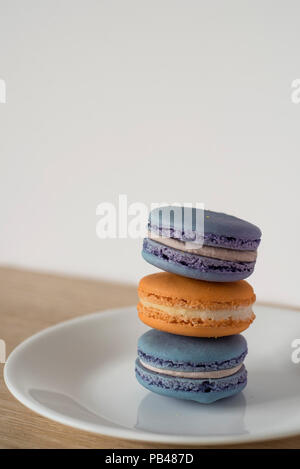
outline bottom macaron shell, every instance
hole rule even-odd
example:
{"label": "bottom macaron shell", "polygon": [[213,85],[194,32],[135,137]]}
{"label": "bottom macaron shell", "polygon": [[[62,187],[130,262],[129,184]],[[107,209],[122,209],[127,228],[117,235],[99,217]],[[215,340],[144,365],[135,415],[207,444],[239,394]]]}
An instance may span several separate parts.
{"label": "bottom macaron shell", "polygon": [[247,372],[244,366],[236,373],[226,378],[212,379],[191,379],[174,377],[151,371],[142,366],[137,358],[135,370],[137,380],[142,386],[151,391],[163,395],[183,399],[196,401],[204,404],[208,404],[224,398],[232,396],[242,391],[245,387],[247,383]]}
{"label": "bottom macaron shell", "polygon": [[152,328],[173,334],[186,336],[199,337],[221,337],[233,335],[238,334],[243,331],[247,329],[250,325],[252,321],[238,321],[235,325],[217,326],[211,326],[191,325],[184,323],[168,322],[161,319],[155,318],[149,316],[142,312],[138,307],[138,315],[141,321]]}
{"label": "bottom macaron shell", "polygon": [[[246,271],[226,271],[222,272],[222,269],[217,270],[212,266],[205,266],[205,262],[209,263],[209,258],[203,258],[203,270],[197,269],[172,260],[159,257],[143,250],[142,253],[143,258],[149,263],[165,271],[186,277],[207,281],[216,282],[232,282],[245,279],[251,275],[254,269],[254,267]],[[226,264],[226,260],[222,263]]]}

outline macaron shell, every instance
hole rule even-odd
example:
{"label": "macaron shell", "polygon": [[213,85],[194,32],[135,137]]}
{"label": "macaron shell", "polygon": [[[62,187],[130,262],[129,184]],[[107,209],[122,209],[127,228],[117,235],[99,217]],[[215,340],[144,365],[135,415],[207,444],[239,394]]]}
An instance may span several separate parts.
{"label": "macaron shell", "polygon": [[166,238],[155,234],[150,232],[149,230],[147,239],[154,241],[163,245],[167,247],[192,254],[195,254],[206,257],[234,262],[255,262],[257,258],[257,250],[248,250],[250,251],[243,250],[239,250],[229,249],[212,246],[202,245],[203,244],[198,245],[192,242],[183,242],[178,240],[174,238]]}
{"label": "macaron shell", "polygon": [[247,354],[247,340],[240,334],[216,339],[180,336],[160,331],[152,328],[139,337],[138,344],[138,355],[141,361],[145,363],[159,368],[163,370],[186,371],[192,372],[207,371],[230,369],[242,364]]}
{"label": "macaron shell", "polygon": [[[253,224],[234,216],[212,211],[187,207],[166,206],[157,208],[151,211],[149,218],[149,228],[153,228],[161,234],[174,237],[183,241],[188,240],[195,241],[199,236],[200,238],[204,235],[204,244],[213,246],[226,247],[240,249],[256,249],[259,244],[261,236],[261,230]],[[171,222],[170,213],[172,211],[174,216]]]}
{"label": "macaron shell", "polygon": [[152,328],[173,334],[194,337],[223,337],[238,334],[248,328],[255,318],[254,314],[252,319],[247,321],[238,321],[229,326],[230,325],[222,326],[214,326],[196,325],[172,322],[168,322],[158,318],[151,317],[144,313],[141,307],[138,305],[138,315],[141,321]]}
{"label": "macaron shell", "polygon": [[188,278],[165,272],[160,272],[153,274],[147,275],[140,280],[138,290],[139,297],[150,300],[155,298],[156,303],[174,306],[184,306],[199,309],[226,309],[239,306],[248,306],[255,302],[256,298],[253,289],[249,283],[243,280],[232,283],[212,283]]}
{"label": "macaron shell", "polygon": [[142,361],[162,368],[186,371],[203,371],[220,370],[234,367],[242,363],[247,353],[247,340],[240,334],[229,337],[214,339],[208,339],[204,338],[179,336],[154,329],[150,329],[138,338],[138,354]]}
{"label": "macaron shell", "polygon": [[[179,262],[168,259],[162,258],[156,255],[150,253],[143,250],[142,252],[142,256],[146,262],[162,270],[186,277],[211,282],[234,282],[248,278],[253,273],[254,269],[255,263],[249,263],[250,264],[243,272],[231,270],[233,271],[224,270],[226,269],[229,261],[219,261],[219,272],[215,268],[216,261],[212,262],[212,259],[199,256],[198,257],[202,259],[202,266],[200,270],[194,267],[189,267]],[[191,257],[191,254],[182,253],[181,258],[186,258]]]}

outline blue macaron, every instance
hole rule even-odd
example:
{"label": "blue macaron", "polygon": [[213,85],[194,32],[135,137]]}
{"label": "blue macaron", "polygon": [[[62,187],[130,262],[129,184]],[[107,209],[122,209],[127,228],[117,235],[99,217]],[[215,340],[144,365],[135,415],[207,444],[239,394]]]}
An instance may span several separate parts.
{"label": "blue macaron", "polygon": [[138,355],[135,366],[136,377],[139,383],[150,391],[166,396],[197,401],[201,403],[211,403],[220,399],[235,395],[244,389],[247,383],[247,372],[243,364],[247,351],[247,342],[242,335],[223,337],[217,339],[180,336],[167,333],[155,329],[151,329],[140,337],[138,343]]}
{"label": "blue macaron", "polygon": [[244,279],[250,276],[254,270],[258,248],[262,234],[258,227],[246,221],[233,216],[222,213],[188,207],[166,206],[152,210],[149,217],[148,230],[148,237],[144,239],[142,255],[146,261],[165,271],[192,278],[215,282],[230,282]]}

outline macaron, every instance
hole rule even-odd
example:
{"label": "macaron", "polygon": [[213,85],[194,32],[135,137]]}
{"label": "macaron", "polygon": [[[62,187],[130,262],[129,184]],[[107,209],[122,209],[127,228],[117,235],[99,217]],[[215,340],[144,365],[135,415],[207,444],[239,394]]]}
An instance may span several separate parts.
{"label": "macaron", "polygon": [[183,277],[167,272],[162,272],[145,276],[140,280],[138,290],[139,302],[137,307],[139,317],[144,323],[153,328],[174,334],[198,337],[219,337],[237,334],[248,328],[255,318],[252,308],[256,298],[253,289],[250,284],[243,280],[230,283],[224,282],[212,283]]}
{"label": "macaron", "polygon": [[148,237],[144,238],[142,255],[147,262],[163,270],[187,277],[215,282],[230,282],[248,278],[252,273],[256,264],[257,251],[261,237],[261,232],[258,227],[237,217],[221,213],[189,207],[166,206],[152,210],[149,217],[148,228]]}
{"label": "macaron", "polygon": [[178,336],[152,329],[141,336],[138,341],[138,358],[136,359],[135,370],[137,380],[144,387],[149,390],[166,396],[197,401],[201,403],[211,403],[217,400],[237,394],[244,389],[247,383],[247,372],[243,364],[247,351],[247,343],[244,337],[240,335],[213,339]]}

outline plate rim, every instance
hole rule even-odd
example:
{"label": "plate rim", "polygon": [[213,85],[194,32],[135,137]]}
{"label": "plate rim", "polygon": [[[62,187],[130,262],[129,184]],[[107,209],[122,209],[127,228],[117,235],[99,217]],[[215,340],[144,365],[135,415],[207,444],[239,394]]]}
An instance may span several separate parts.
{"label": "plate rim", "polygon": [[[47,327],[27,338],[14,348],[7,359],[3,369],[3,376],[5,384],[10,393],[23,405],[27,408],[41,416],[58,423],[94,434],[140,442],[157,443],[177,445],[181,444],[205,446],[231,445],[276,440],[300,435],[300,421],[298,426],[293,426],[288,430],[272,431],[253,434],[245,434],[232,436],[225,436],[221,435],[215,436],[176,435],[170,434],[139,430],[123,427],[119,424],[110,427],[99,423],[90,423],[86,424],[85,422],[49,409],[41,404],[37,404],[17,389],[11,381],[9,375],[9,369],[11,365],[28,345],[44,336],[52,333],[59,329],[67,327],[71,324],[75,324],[91,320],[96,317],[105,317],[115,314],[119,314],[137,307],[135,306],[130,306],[101,310],[63,321],[51,326]],[[256,302],[257,306],[277,308],[278,309],[288,309],[296,313],[300,311],[298,309],[284,305],[279,305]]]}

